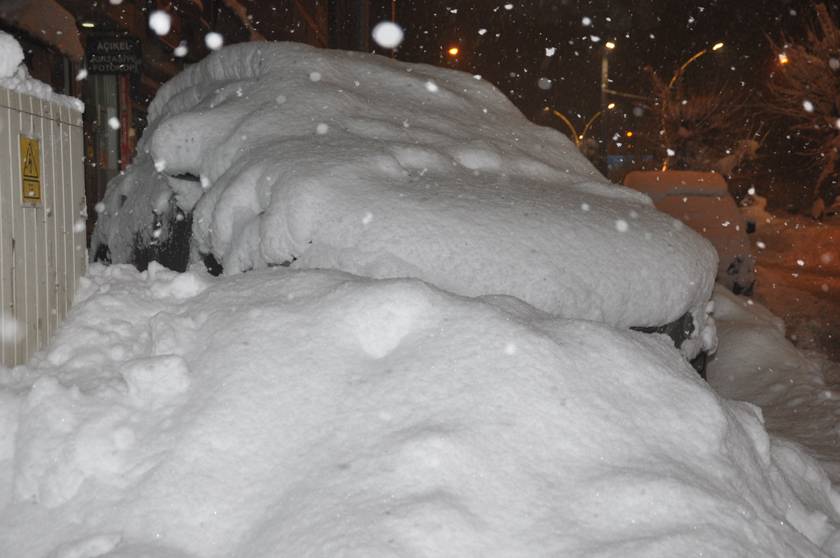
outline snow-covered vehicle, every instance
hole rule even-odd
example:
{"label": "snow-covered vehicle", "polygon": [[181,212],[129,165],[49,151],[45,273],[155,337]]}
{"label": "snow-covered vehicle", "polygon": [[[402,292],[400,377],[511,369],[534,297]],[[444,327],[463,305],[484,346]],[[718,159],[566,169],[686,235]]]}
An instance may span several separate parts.
{"label": "snow-covered vehicle", "polygon": [[468,74],[358,53],[319,50],[299,44],[261,44],[229,47],[181,73],[163,87],[149,108],[149,122],[133,165],[110,184],[92,241],[92,253],[115,262],[137,262],[189,243],[192,262],[206,261],[230,274],[279,265],[297,269],[330,268],[374,278],[415,277],[462,296],[512,295],[552,315],[604,322],[614,326],[659,329],[670,323],[687,358],[713,347],[714,335],[706,309],[715,278],[716,254],[707,241],[672,218],[656,210],[646,196],[607,182],[560,132],[530,123],[493,85]]}
{"label": "snow-covered vehicle", "polygon": [[680,220],[712,242],[719,255],[717,280],[736,294],[752,295],[755,280],[755,258],[752,254],[748,223],[729,191],[725,180],[720,174],[713,172],[683,171],[631,171],[624,179],[625,185],[649,195],[658,209]]}

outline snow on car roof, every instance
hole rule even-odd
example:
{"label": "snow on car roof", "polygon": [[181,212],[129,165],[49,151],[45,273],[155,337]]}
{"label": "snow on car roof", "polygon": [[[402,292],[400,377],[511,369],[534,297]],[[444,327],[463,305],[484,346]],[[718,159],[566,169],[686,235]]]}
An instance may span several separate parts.
{"label": "snow on car roof", "polygon": [[[137,237],[148,240],[155,234],[152,210],[162,211],[173,189],[182,207],[193,211],[193,241],[199,252],[213,254],[228,274],[291,262],[292,267],[338,269],[370,277],[416,277],[461,295],[513,295],[552,314],[603,321],[624,326],[649,326],[665,324],[702,305],[711,296],[717,258],[711,245],[675,220],[654,210],[646,196],[608,183],[560,132],[532,124],[497,90],[487,82],[461,72],[400,62],[371,54],[321,50],[299,44],[250,43],[221,50],[175,77],[161,89],[150,108],[150,125],[142,139],[137,163],[111,186],[93,243],[108,245],[115,261],[129,261]],[[191,173],[201,179],[192,183],[164,177]]]}

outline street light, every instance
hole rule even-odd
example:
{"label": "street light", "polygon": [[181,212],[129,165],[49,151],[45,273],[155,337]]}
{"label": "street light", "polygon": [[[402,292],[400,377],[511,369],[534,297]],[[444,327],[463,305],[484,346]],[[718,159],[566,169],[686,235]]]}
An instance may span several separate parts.
{"label": "street light", "polygon": [[670,142],[665,121],[672,90],[689,66],[707,53],[720,51],[724,46],[724,42],[716,42],[713,46],[702,49],[687,59],[678,69],[674,74],[669,82],[662,99],[661,118],[661,128],[666,149],[666,155],[661,170],[668,170],[673,151],[670,147]]}
{"label": "street light", "polygon": [[[594,114],[588,119],[580,133],[578,133],[573,123],[562,113],[556,110],[545,107],[544,110],[547,111],[551,110],[551,113],[562,121],[569,129],[572,133],[572,139],[579,148],[582,144],[588,131],[597,119],[602,116],[603,112],[599,111]],[[609,103],[608,110],[612,110],[615,106],[615,103]]]}
{"label": "street light", "polygon": [[790,60],[786,53],[782,52],[778,54],[778,60],[781,65],[785,65],[789,63],[791,61]]}
{"label": "street light", "polygon": [[668,88],[670,90],[684,73],[688,66],[704,55],[711,51],[720,51],[724,46],[724,42],[719,42],[714,44],[711,48],[705,48],[693,55],[683,63],[675,73],[669,83]]}
{"label": "street light", "polygon": [[459,46],[455,45],[456,46],[451,46],[447,51],[448,54],[453,57],[457,56],[460,52]]}
{"label": "street light", "polygon": [[[600,114],[605,115],[611,107],[609,107],[607,98],[609,86],[609,65],[608,54],[616,48],[616,43],[613,41],[607,41],[602,52],[601,67],[601,109]],[[600,156],[603,174],[607,176],[609,171],[608,162],[608,136],[609,132],[608,127],[608,118],[605,116],[601,120],[601,133],[602,139],[600,147]]]}

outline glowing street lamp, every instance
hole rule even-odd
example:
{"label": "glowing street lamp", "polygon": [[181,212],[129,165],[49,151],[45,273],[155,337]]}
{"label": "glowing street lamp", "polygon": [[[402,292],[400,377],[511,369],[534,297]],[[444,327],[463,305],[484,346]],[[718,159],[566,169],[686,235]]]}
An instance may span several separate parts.
{"label": "glowing street lamp", "polygon": [[661,127],[667,155],[662,164],[661,170],[668,170],[670,162],[671,154],[673,151],[670,147],[670,140],[668,136],[665,123],[665,119],[672,90],[678,81],[682,76],[690,64],[710,52],[716,52],[721,50],[724,46],[724,42],[716,42],[713,46],[702,49],[687,59],[677,70],[669,82],[662,101],[662,108]]}
{"label": "glowing street lamp", "polygon": [[784,65],[789,64],[790,60],[786,53],[783,52],[778,54],[778,58],[779,64]]}
{"label": "glowing street lamp", "polygon": [[[608,124],[607,111],[613,108],[608,105],[607,94],[608,96],[609,80],[608,76],[609,70],[609,61],[608,56],[616,47],[616,43],[611,40],[605,43],[602,53],[601,66],[601,96],[600,103],[601,109],[600,114],[604,115],[601,120],[601,132],[600,157],[601,169],[606,177],[609,171],[608,162],[608,137],[609,133]],[[615,103],[610,103],[613,107]]]}
{"label": "glowing street lamp", "polygon": [[460,52],[460,48],[456,45],[452,45],[447,51],[448,55],[453,57],[457,56]]}

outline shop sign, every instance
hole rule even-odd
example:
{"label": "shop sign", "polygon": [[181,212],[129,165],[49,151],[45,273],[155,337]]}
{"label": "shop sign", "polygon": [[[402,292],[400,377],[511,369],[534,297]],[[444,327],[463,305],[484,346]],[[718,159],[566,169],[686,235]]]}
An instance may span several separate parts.
{"label": "shop sign", "polygon": [[136,38],[124,36],[94,36],[87,37],[86,52],[86,68],[89,74],[109,74],[140,73],[142,62],[142,53],[140,41]]}

